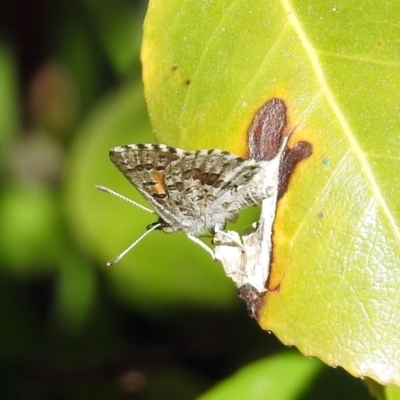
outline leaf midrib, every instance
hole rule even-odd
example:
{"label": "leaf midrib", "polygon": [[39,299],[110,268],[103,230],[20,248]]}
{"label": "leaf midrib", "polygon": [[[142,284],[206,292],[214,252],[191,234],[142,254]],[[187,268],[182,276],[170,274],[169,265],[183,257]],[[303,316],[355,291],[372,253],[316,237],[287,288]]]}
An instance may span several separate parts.
{"label": "leaf midrib", "polygon": [[361,165],[361,172],[369,183],[373,194],[378,204],[387,218],[393,230],[393,232],[397,240],[400,241],[400,231],[395,219],[385,201],[383,197],[380,189],[377,184],[373,173],[362,150],[357,142],[353,133],[345,117],[336,101],[332,92],[325,78],[323,69],[319,61],[318,55],[304,30],[296,13],[289,0],[281,0],[281,4],[285,11],[289,22],[292,26],[300,41],[308,57],[322,91],[324,94],[328,103],[342,128],[345,135],[356,158]]}

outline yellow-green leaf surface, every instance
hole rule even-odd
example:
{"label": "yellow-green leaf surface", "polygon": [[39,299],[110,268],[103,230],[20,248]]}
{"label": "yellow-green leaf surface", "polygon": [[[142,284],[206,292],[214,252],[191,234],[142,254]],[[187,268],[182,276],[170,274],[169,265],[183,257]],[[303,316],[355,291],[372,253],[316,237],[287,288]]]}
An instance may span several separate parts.
{"label": "yellow-green leaf surface", "polygon": [[159,141],[189,149],[219,147],[244,155],[247,151],[246,132],[256,111],[272,96],[283,98],[289,107],[289,126],[295,129],[288,146],[302,140],[310,142],[314,153],[296,168],[287,192],[279,204],[275,226],[273,260],[268,292],[258,321],[265,330],[271,330],[286,344],[296,345],[304,354],[317,356],[330,365],[340,365],[356,376],[368,376],[382,383],[400,383],[400,228],[400,183],[398,178],[400,145],[399,95],[400,91],[400,7],[394,2],[362,1],[217,1],[199,2],[151,0],[146,18],[142,54],[146,97],[154,130]]}

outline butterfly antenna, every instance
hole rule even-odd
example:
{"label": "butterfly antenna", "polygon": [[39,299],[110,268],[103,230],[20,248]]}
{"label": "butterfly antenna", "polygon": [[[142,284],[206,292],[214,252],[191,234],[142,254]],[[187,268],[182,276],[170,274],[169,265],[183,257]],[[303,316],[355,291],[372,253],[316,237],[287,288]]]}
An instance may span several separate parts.
{"label": "butterfly antenna", "polygon": [[161,222],[152,226],[151,227],[151,228],[146,231],[128,247],[116,257],[108,262],[106,266],[111,266],[116,263],[120,260],[135,246],[146,236],[151,232],[161,226]]}
{"label": "butterfly antenna", "polygon": [[95,185],[96,188],[104,192],[108,193],[125,201],[141,209],[151,213],[153,214],[157,214],[154,211],[132,200],[109,188],[102,185]]}

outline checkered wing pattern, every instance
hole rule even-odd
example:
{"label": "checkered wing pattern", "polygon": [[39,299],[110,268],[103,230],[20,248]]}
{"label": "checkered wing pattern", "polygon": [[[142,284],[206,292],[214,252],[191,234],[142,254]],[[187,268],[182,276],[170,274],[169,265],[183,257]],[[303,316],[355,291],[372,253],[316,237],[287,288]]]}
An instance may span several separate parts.
{"label": "checkered wing pattern", "polygon": [[115,148],[109,152],[112,161],[123,174],[137,189],[155,210],[168,226],[164,231],[172,232],[182,230],[189,234],[197,235],[225,227],[226,222],[235,220],[239,211],[244,208],[253,205],[260,204],[268,195],[269,188],[265,187],[265,169],[263,163],[252,160],[245,160],[228,152],[220,150],[203,150],[191,152],[173,148],[163,145],[128,145]]}

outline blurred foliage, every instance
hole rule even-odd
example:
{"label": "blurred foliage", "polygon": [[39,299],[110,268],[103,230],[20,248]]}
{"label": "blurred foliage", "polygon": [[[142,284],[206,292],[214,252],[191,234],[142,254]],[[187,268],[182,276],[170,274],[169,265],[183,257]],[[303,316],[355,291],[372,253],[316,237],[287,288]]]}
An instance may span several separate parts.
{"label": "blurred foliage", "polygon": [[[237,300],[231,283],[225,279],[219,266],[206,260],[205,255],[184,237],[168,237],[156,232],[111,270],[104,264],[139,234],[152,219],[119,200],[95,191],[94,183],[106,184],[136,199],[129,186],[109,162],[107,152],[110,147],[141,141],[153,141],[142,90],[139,56],[141,39],[141,26],[147,6],[145,2],[119,0],[77,1],[27,3],[23,1],[2,3],[0,7],[0,180],[0,310],[2,317],[0,348],[0,394],[3,399],[68,399],[81,398],[112,399],[193,399],[241,368],[246,368],[229,379],[239,379],[238,385],[252,385],[252,377],[262,383],[274,378],[276,363],[283,378],[288,364],[296,399],[371,398],[363,384],[340,370],[329,369],[321,363],[291,354],[273,337],[261,331],[256,323],[248,318],[245,306]],[[132,237],[121,236],[121,223],[132,226]],[[88,206],[95,210],[96,219],[84,212]],[[272,354],[274,358],[248,365]]]}

